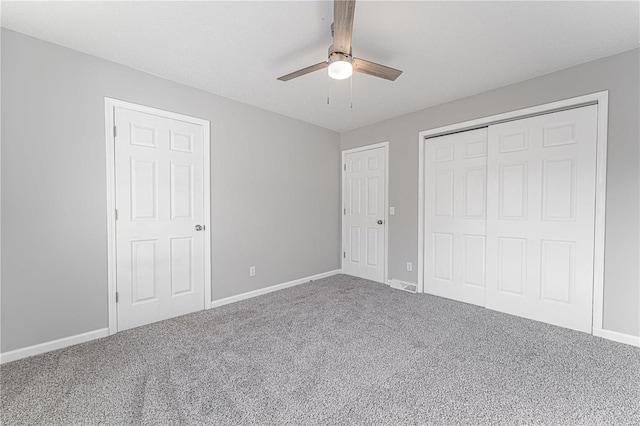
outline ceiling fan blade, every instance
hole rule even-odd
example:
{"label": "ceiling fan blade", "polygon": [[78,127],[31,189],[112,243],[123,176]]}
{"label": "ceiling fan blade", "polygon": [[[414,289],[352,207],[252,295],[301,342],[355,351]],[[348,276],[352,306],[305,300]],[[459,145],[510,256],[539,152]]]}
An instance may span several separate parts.
{"label": "ceiling fan blade", "polygon": [[369,61],[357,58],[354,58],[352,62],[353,69],[354,71],[393,81],[397,80],[397,77],[401,75],[403,71],[392,68]]}
{"label": "ceiling fan blade", "polygon": [[295,78],[305,75],[318,70],[323,69],[328,67],[328,62],[325,61],[299,70],[283,76],[277,78],[277,80],[284,81],[288,81]]}
{"label": "ceiling fan blade", "polygon": [[349,54],[351,53],[351,45],[354,16],[355,6],[355,0],[334,0],[333,43],[333,50],[339,52]]}

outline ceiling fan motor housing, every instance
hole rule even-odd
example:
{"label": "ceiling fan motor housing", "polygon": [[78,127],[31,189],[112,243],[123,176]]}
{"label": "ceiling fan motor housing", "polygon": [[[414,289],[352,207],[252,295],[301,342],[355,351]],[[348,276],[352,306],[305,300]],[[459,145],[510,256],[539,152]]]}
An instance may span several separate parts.
{"label": "ceiling fan motor housing", "polygon": [[351,63],[352,59],[351,48],[349,53],[340,52],[335,50],[333,44],[329,46],[328,51],[328,60],[329,64],[339,61],[345,61]]}
{"label": "ceiling fan motor housing", "polygon": [[336,62],[346,62],[351,63],[352,61],[352,57],[351,55],[347,55],[343,53],[339,52],[333,52],[329,54],[329,64]]}

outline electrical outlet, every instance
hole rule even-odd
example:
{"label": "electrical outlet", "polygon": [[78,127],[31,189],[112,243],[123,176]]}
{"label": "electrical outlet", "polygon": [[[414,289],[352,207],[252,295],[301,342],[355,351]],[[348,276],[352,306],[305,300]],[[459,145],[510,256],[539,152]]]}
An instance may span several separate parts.
{"label": "electrical outlet", "polygon": [[389,209],[389,214],[391,215],[395,215],[395,207],[391,206]]}
{"label": "electrical outlet", "polygon": [[254,276],[256,275],[256,271],[255,266],[251,266],[249,269],[249,276]]}
{"label": "electrical outlet", "polygon": [[407,262],[407,271],[412,271],[412,262]]}

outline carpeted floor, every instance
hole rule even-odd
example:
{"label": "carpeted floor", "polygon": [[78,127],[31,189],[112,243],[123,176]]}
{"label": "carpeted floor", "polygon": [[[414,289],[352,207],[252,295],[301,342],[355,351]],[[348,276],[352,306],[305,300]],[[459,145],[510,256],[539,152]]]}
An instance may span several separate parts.
{"label": "carpeted floor", "polygon": [[344,274],[244,301],[119,333],[114,336],[0,366],[2,425],[66,424],[251,424],[540,424],[572,425],[595,424],[640,424],[640,349],[584,334],[432,296],[404,292]]}

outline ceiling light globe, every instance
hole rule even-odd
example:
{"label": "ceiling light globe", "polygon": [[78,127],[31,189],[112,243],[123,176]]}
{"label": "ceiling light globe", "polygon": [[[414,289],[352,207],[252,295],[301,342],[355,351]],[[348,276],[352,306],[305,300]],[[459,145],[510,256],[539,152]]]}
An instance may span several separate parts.
{"label": "ceiling light globe", "polygon": [[342,80],[351,77],[353,72],[353,68],[351,63],[347,61],[336,61],[329,64],[328,71],[329,77],[338,80]]}

